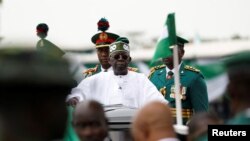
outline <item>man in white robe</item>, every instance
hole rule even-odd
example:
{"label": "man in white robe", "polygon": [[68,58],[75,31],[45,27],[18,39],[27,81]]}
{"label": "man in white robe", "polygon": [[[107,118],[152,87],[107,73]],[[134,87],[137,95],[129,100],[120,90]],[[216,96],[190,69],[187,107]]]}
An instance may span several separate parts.
{"label": "man in white robe", "polygon": [[92,99],[96,100],[104,105],[123,104],[121,105],[133,108],[138,108],[142,106],[148,102],[154,100],[158,100],[163,102],[168,103],[161,94],[145,75],[140,73],[129,71],[127,70],[128,64],[132,61],[129,52],[129,42],[127,38],[119,37],[114,43],[110,45],[110,54],[109,63],[113,66],[113,71],[105,72],[100,72],[100,73],[85,79],[75,88],[73,88],[71,93],[67,99],[68,103],[72,98],[77,98],[79,102],[88,99]]}

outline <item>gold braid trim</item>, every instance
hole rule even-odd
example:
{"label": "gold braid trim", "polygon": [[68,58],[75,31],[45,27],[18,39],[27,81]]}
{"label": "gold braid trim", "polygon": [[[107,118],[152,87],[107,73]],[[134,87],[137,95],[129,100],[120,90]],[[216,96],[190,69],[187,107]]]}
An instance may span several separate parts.
{"label": "gold braid trim", "polygon": [[167,67],[164,65],[157,65],[159,66],[155,66],[150,69],[150,73],[148,77],[150,80],[150,78],[155,71],[162,68]]}
{"label": "gold braid trim", "polygon": [[[193,110],[191,109],[182,109],[182,117],[184,118],[188,118],[188,119],[192,117],[193,113]],[[171,112],[173,117],[176,117],[176,108],[171,108]]]}
{"label": "gold braid trim", "polygon": [[130,67],[128,67],[129,72],[130,71],[137,72],[138,70],[138,68]]}
{"label": "gold braid trim", "polygon": [[97,71],[98,67],[98,65],[95,66],[97,67],[91,68],[90,68],[84,71],[83,74],[90,75],[95,72]]}
{"label": "gold braid trim", "polygon": [[191,71],[199,73],[201,71],[193,67],[187,65],[186,64],[184,68]]}

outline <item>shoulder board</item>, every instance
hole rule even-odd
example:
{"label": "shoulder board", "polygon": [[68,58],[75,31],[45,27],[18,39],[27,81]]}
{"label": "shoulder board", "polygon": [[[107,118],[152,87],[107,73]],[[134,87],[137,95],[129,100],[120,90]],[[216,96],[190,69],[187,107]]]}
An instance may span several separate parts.
{"label": "shoulder board", "polygon": [[128,67],[128,70],[131,71],[137,72],[138,70],[138,68],[130,67]]}
{"label": "shoulder board", "polygon": [[91,74],[97,71],[98,65],[96,67],[92,68],[90,68],[84,71],[83,73],[89,75],[87,74]]}
{"label": "shoulder board", "polygon": [[187,65],[184,67],[187,71],[188,70],[199,73],[201,71],[193,67]]}
{"label": "shoulder board", "polygon": [[167,67],[165,66],[167,65],[157,65],[159,66],[155,66],[150,69],[150,73],[148,77],[149,79],[153,73],[157,70],[163,68]]}
{"label": "shoulder board", "polygon": [[159,69],[164,68],[167,66],[165,65],[157,65],[159,66],[155,66],[150,69],[151,72]]}

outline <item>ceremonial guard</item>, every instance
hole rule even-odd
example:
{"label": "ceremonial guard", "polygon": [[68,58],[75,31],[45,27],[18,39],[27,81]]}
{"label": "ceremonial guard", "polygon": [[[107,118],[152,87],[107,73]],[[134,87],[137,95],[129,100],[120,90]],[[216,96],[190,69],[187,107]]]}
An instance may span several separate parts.
{"label": "ceremonial guard", "polygon": [[184,54],[184,44],[189,42],[188,41],[182,38],[177,36],[178,48],[179,65],[178,68],[174,68],[173,63],[173,56],[172,56],[165,58],[161,58],[165,65],[154,66],[156,67],[151,68],[151,72],[150,73],[149,78],[151,81],[168,101],[171,108],[172,114],[175,119],[176,117],[175,93],[174,78],[174,69],[178,69],[179,70],[180,80],[180,96],[182,104],[182,112],[183,122],[186,123],[191,117],[194,113],[198,112],[207,111],[208,109],[208,99],[207,88],[203,76],[199,70],[187,65],[186,66],[184,62],[182,62],[182,58]]}
{"label": "ceremonial guard", "polygon": [[55,57],[59,57],[59,58],[63,56],[66,53],[57,46],[48,40],[44,38],[48,37],[47,36],[49,28],[47,24],[43,23],[39,23],[41,24],[38,24],[36,28],[37,34],[37,36],[41,38],[37,43],[36,45],[37,51],[39,51],[41,53],[46,53],[44,54],[49,55]]}
{"label": "ceremonial guard", "polygon": [[[94,68],[90,68],[84,71],[84,78],[88,77],[103,71],[107,72],[108,71],[112,70],[112,68],[110,64],[108,63],[109,53],[109,45],[115,41],[119,36],[119,35],[110,32],[106,32],[109,28],[110,26],[108,21],[106,18],[102,18],[97,22],[98,31],[100,30],[101,32],[94,35],[91,39],[91,40],[93,44],[94,42],[97,53],[98,59],[100,63],[101,64],[97,64]],[[128,67],[128,70],[132,71],[136,71],[139,69],[135,68]]]}

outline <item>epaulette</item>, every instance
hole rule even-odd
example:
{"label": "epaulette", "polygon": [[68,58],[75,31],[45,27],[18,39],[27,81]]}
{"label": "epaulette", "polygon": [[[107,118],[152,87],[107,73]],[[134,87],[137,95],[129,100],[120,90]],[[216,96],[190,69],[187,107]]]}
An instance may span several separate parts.
{"label": "epaulette", "polygon": [[186,64],[184,68],[191,71],[199,73],[201,71],[193,67],[187,65]]}
{"label": "epaulette", "polygon": [[85,76],[90,75],[92,75],[92,73],[96,72],[98,68],[98,65],[95,66],[97,67],[91,68],[90,68],[84,71],[83,74],[85,74]]}
{"label": "epaulette", "polygon": [[149,79],[151,76],[156,70],[166,67],[166,65],[157,65],[159,66],[155,66],[150,69],[150,73],[148,77]]}
{"label": "epaulette", "polygon": [[138,68],[130,67],[128,67],[128,70],[131,71],[137,72],[138,70]]}

